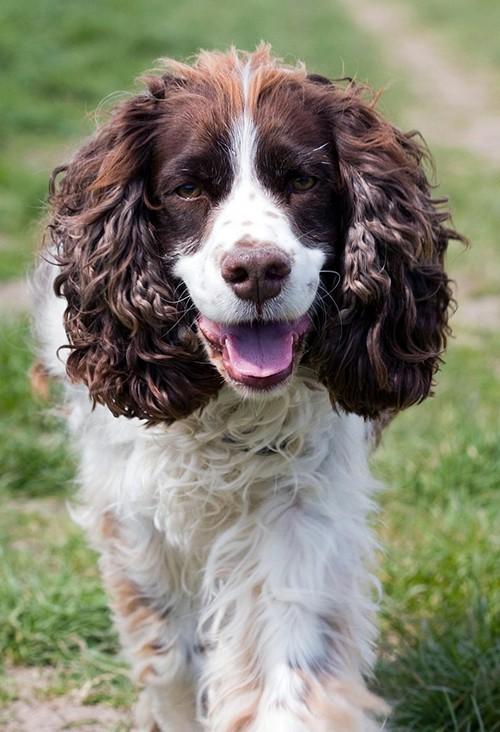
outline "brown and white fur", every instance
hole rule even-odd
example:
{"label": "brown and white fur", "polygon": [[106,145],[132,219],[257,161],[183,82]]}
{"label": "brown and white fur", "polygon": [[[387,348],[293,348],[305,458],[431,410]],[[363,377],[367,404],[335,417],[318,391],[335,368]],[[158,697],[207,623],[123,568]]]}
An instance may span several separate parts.
{"label": "brown and white fur", "polygon": [[147,91],[120,104],[110,119],[68,164],[55,171],[51,188],[51,222],[37,280],[36,324],[44,368],[65,382],[68,422],[79,459],[81,502],[76,515],[101,553],[102,572],[125,653],[143,690],[139,712],[141,729],[183,732],[205,729],[214,732],[365,732],[383,729],[386,706],[366,690],[363,679],[374,662],[374,541],[367,523],[376,484],[366,463],[374,424],[429,395],[446,338],[450,290],[442,263],[448,239],[461,237],[448,226],[448,214],[433,200],[422,164],[426,152],[413,134],[405,135],[380,117],[363,89],[351,82],[335,83],[280,64],[263,45],[253,53],[202,53],[192,66],[168,61],[163,74],[146,78]]}

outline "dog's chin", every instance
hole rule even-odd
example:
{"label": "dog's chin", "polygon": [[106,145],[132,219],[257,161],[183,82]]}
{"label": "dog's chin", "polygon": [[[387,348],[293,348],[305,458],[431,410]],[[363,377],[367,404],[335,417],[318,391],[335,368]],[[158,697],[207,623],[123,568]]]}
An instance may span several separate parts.
{"label": "dog's chin", "polygon": [[310,317],[306,314],[297,319],[289,321],[254,321],[250,323],[219,323],[200,315],[197,322],[198,334],[204,345],[209,359],[229,385],[245,398],[264,398],[277,396],[285,390],[291,381],[303,354],[305,337],[311,325]]}

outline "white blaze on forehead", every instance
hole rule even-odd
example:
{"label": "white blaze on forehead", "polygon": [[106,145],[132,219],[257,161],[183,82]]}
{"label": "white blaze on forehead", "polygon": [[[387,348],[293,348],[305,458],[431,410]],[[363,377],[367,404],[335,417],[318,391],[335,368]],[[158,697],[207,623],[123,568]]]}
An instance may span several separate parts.
{"label": "white blaze on forehead", "polygon": [[242,117],[233,130],[233,149],[237,156],[238,169],[234,172],[242,178],[248,177],[252,174],[254,166],[254,159],[256,148],[256,130],[249,106],[250,88],[252,71],[250,61],[247,61],[241,72],[243,99],[243,112]]}
{"label": "white blaze on forehead", "polygon": [[241,79],[243,98],[243,109],[241,117],[236,121],[231,132],[232,165],[235,178],[230,198],[234,198],[235,193],[243,186],[248,187],[256,183],[255,166],[255,159],[257,144],[257,130],[249,106],[249,100],[252,71],[250,61],[247,61],[241,69]]}
{"label": "white blaze on forehead", "polygon": [[256,169],[256,159],[258,139],[257,130],[250,107],[250,90],[253,71],[249,61],[241,67],[241,80],[243,96],[243,109],[241,117],[235,121],[231,134],[232,165],[234,174],[234,183],[227,201],[222,205],[214,223],[214,233],[217,237],[217,228],[221,223],[229,228],[224,233],[223,249],[228,251],[243,237],[250,238],[258,242],[274,243],[279,245],[276,221],[285,218],[270,194],[259,181]]}
{"label": "white blaze on forehead", "polygon": [[221,261],[224,255],[231,250],[243,239],[276,247],[288,255],[292,263],[292,271],[280,295],[273,300],[277,318],[294,319],[303,315],[311,306],[315,298],[319,280],[319,273],[325,259],[324,251],[303,245],[293,230],[292,222],[288,214],[259,180],[256,164],[258,141],[258,132],[249,102],[253,70],[248,62],[241,69],[241,80],[244,104],[241,116],[235,121],[231,134],[231,160],[234,176],[233,185],[229,195],[215,210],[211,230],[196,253],[179,257],[175,270],[177,275],[183,279],[198,310],[209,319],[219,322],[234,322],[251,320],[255,317],[254,306],[239,299],[221,276]]}
{"label": "white blaze on forehead", "polygon": [[255,158],[257,143],[257,132],[253,120],[245,110],[242,116],[233,127],[231,138],[232,150],[233,158],[232,162],[235,175],[235,186],[244,181],[248,181],[255,176]]}
{"label": "white blaze on forehead", "polygon": [[243,95],[244,109],[246,113],[248,107],[250,92],[251,79],[252,73],[252,68],[250,59],[246,61],[246,62],[241,69],[241,79]]}

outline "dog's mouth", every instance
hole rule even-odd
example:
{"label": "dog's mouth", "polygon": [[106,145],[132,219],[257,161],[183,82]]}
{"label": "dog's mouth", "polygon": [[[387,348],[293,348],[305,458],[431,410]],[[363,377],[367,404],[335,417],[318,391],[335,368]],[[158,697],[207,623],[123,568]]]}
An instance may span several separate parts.
{"label": "dog's mouth", "polygon": [[219,357],[216,361],[222,360],[223,369],[231,380],[239,384],[258,390],[267,390],[284,382],[293,372],[304,336],[312,325],[307,314],[293,321],[256,321],[251,323],[235,324],[217,323],[201,315],[198,321],[198,329],[210,349]]}

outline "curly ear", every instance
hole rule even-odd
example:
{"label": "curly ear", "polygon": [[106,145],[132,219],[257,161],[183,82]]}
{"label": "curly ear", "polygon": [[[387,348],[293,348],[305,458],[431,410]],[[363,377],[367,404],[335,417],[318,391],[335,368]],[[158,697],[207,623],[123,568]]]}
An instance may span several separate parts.
{"label": "curly ear", "polygon": [[[166,112],[162,101],[168,81],[156,78],[149,92],[122,103],[109,121],[69,164],[55,170],[51,182],[49,203],[53,206],[49,229],[60,271],[55,281],[56,294],[66,297],[65,325],[68,341],[67,372],[70,380],[86,384],[93,401],[107,405],[114,415],[137,416],[150,422],[169,421],[183,417],[204,404],[221,387],[217,372],[207,362],[204,353],[187,320],[185,298],[180,298],[158,241],[154,207],[148,189],[148,172],[153,143]],[[56,186],[56,178],[61,172],[64,176]]]}
{"label": "curly ear", "polygon": [[332,107],[334,136],[341,179],[340,196],[344,213],[343,246],[333,262],[341,276],[339,285],[332,292],[337,307],[329,313],[320,349],[316,355],[320,378],[329,388],[333,401],[347,410],[372,418],[386,410],[398,410],[421,401],[429,394],[449,330],[447,324],[451,293],[448,279],[443,269],[443,259],[449,239],[463,239],[447,223],[450,215],[440,207],[447,199],[433,200],[423,166],[427,156],[425,146],[417,141],[415,133],[403,134],[381,118],[373,108],[362,100],[362,90],[354,85],[335,91]]}

